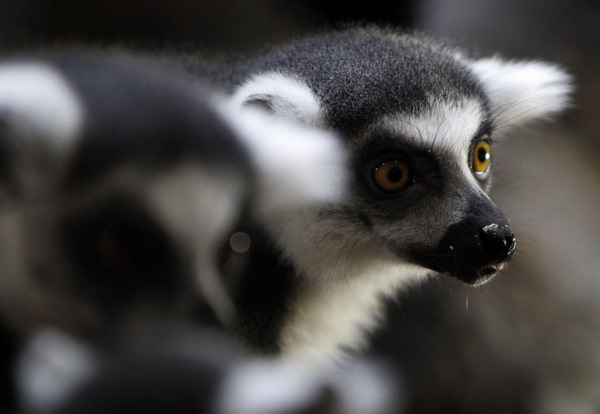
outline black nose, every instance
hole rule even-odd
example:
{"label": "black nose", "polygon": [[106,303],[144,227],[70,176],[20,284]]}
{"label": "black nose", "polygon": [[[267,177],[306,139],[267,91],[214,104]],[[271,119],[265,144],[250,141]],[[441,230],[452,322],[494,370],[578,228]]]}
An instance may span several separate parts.
{"label": "black nose", "polygon": [[511,229],[508,225],[489,224],[482,228],[479,235],[483,246],[490,258],[492,263],[498,263],[506,261],[513,253],[516,247],[516,239]]}
{"label": "black nose", "polygon": [[487,281],[504,268],[504,264],[510,259],[516,249],[516,239],[506,219],[500,210],[486,197],[474,195],[466,200],[469,206],[462,213],[463,219],[448,226],[445,233],[435,245],[429,248],[420,246],[412,250],[413,259],[416,263],[435,271],[455,277],[469,284],[480,284]]}

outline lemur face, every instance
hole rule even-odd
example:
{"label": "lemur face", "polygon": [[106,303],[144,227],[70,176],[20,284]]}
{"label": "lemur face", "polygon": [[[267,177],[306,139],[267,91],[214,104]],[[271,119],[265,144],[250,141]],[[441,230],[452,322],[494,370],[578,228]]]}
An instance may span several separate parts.
{"label": "lemur face", "polygon": [[[25,331],[51,324],[72,333],[91,337],[136,321],[154,318],[195,318],[200,308],[203,317],[215,316],[221,323],[230,323],[235,311],[229,298],[238,274],[243,272],[243,247],[231,238],[239,220],[248,215],[259,220],[281,208],[332,200],[344,180],[345,154],[334,136],[266,119],[262,114],[246,113],[232,116],[204,89],[180,82],[177,78],[149,69],[147,63],[128,58],[69,52],[24,57],[0,63],[1,172],[0,177],[0,310],[10,323]],[[309,187],[310,175],[336,170],[331,178]],[[258,139],[269,141],[276,138],[279,151],[255,145]]]}
{"label": "lemur face", "polygon": [[123,327],[138,320],[190,318],[200,311],[202,320],[216,318],[221,322],[229,321],[232,315],[226,292],[236,269],[229,242],[245,201],[244,180],[197,168],[183,168],[164,171],[152,171],[133,168],[121,171],[74,191],[61,191],[50,196],[11,203],[5,206],[0,222],[3,234],[2,269],[5,276],[2,299],[5,314],[20,327],[28,330],[43,325],[55,325],[73,333],[88,336]]}
{"label": "lemur face", "polygon": [[355,155],[356,186],[351,207],[365,214],[365,225],[370,227],[372,233],[383,240],[386,247],[400,258],[455,277],[472,284],[482,283],[497,272],[510,257],[516,246],[515,237],[504,216],[486,195],[492,163],[492,133],[489,123],[490,115],[481,101],[467,98],[461,101],[453,102],[434,101],[420,114],[400,114],[385,116],[358,137],[349,141]]}
{"label": "lemur face", "polygon": [[502,268],[515,249],[516,240],[506,219],[486,194],[493,165],[493,141],[509,127],[556,112],[564,107],[569,88],[568,76],[552,66],[531,62],[507,62],[496,59],[470,60],[454,50],[417,36],[401,35],[378,29],[367,28],[343,31],[305,39],[280,48],[247,64],[251,75],[233,92],[233,101],[240,105],[258,105],[282,116],[327,129],[343,131],[354,162],[354,186],[342,204],[332,206],[329,217],[340,217],[337,223],[332,219],[330,232],[346,247],[363,245],[356,250],[368,250],[377,245],[396,256],[399,262],[406,262],[454,276],[470,284],[481,284]]}

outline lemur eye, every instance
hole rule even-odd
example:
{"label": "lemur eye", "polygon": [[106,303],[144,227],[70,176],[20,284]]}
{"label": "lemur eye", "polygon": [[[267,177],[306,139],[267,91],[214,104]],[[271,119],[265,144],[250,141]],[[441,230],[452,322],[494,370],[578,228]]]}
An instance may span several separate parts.
{"label": "lemur eye", "polygon": [[397,160],[393,160],[389,161],[386,161],[375,167],[372,173],[372,177],[378,188],[387,193],[395,193],[405,188],[410,183],[411,175],[411,171],[407,163]]}
{"label": "lemur eye", "polygon": [[115,228],[103,228],[95,236],[94,244],[95,254],[99,264],[106,270],[117,273],[123,273],[138,270],[144,265],[143,259],[144,253],[142,248],[143,244],[140,240],[136,240],[136,235],[132,232],[123,229]]}
{"label": "lemur eye", "polygon": [[180,281],[179,256],[167,232],[141,207],[133,201],[119,197],[102,201],[90,208],[75,211],[65,217],[62,238],[65,250],[76,265],[77,272],[85,276],[84,280],[77,280],[92,289],[100,289],[108,295],[120,295],[124,298],[127,293],[152,290],[171,291]]}
{"label": "lemur eye", "polygon": [[474,172],[478,174],[482,174],[486,173],[489,169],[491,162],[491,148],[488,142],[484,141],[479,141],[475,146],[473,150],[472,159],[472,167]]}

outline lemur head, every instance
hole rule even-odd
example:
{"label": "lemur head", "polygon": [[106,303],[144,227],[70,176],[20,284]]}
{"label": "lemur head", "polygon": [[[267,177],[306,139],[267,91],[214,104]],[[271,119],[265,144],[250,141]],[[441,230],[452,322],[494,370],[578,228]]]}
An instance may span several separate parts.
{"label": "lemur head", "polygon": [[[71,52],[56,52],[0,61],[0,245],[0,309],[9,322],[26,331],[50,324],[76,334],[90,335],[137,320],[154,317],[188,317],[196,312],[200,302],[225,323],[233,316],[228,292],[240,264],[240,252],[248,247],[243,235],[230,239],[238,221],[247,213],[259,221],[278,209],[330,200],[343,182],[344,154],[334,136],[265,118],[264,114],[246,113],[231,118],[210,93],[196,85],[190,85],[130,58]],[[276,140],[267,150],[256,142]],[[314,185],[314,176],[330,177]]]}
{"label": "lemur head", "polygon": [[482,283],[498,272],[511,256],[516,246],[515,237],[505,217],[487,196],[493,164],[493,143],[507,128],[557,112],[565,107],[570,88],[568,76],[556,67],[544,63],[504,61],[498,58],[475,60],[421,36],[403,35],[377,28],[359,28],[311,37],[276,49],[246,64],[241,73],[253,75],[237,80],[237,87],[233,92],[233,101],[238,105],[254,105],[307,124],[343,132],[354,161],[353,189],[344,202],[331,208],[352,218],[354,228],[347,226],[348,234],[361,230],[369,244],[379,243],[401,260],[454,276],[470,284]]}

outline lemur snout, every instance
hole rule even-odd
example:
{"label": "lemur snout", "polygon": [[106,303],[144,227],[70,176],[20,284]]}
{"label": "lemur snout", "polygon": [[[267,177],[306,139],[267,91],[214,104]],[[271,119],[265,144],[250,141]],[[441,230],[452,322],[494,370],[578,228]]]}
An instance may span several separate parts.
{"label": "lemur snout", "polygon": [[478,285],[490,280],[495,274],[503,268],[505,263],[509,260],[516,248],[516,239],[506,219],[493,203],[483,198],[473,198],[470,203],[471,208],[465,212],[464,219],[448,227],[444,236],[433,249],[425,249],[414,252],[416,262],[435,271],[455,277],[469,284]]}
{"label": "lemur snout", "polygon": [[467,219],[450,227],[445,237],[437,249],[432,261],[434,269],[450,275],[470,284],[481,284],[492,278],[497,272],[501,270],[505,262],[509,260],[516,247],[516,239],[511,228],[499,211],[490,210],[487,217],[474,216]]}
{"label": "lemur snout", "polygon": [[495,264],[503,262],[510,258],[516,247],[516,239],[511,229],[508,225],[499,225],[494,223],[484,226],[481,230],[479,236],[483,246],[491,260],[491,264]]}

